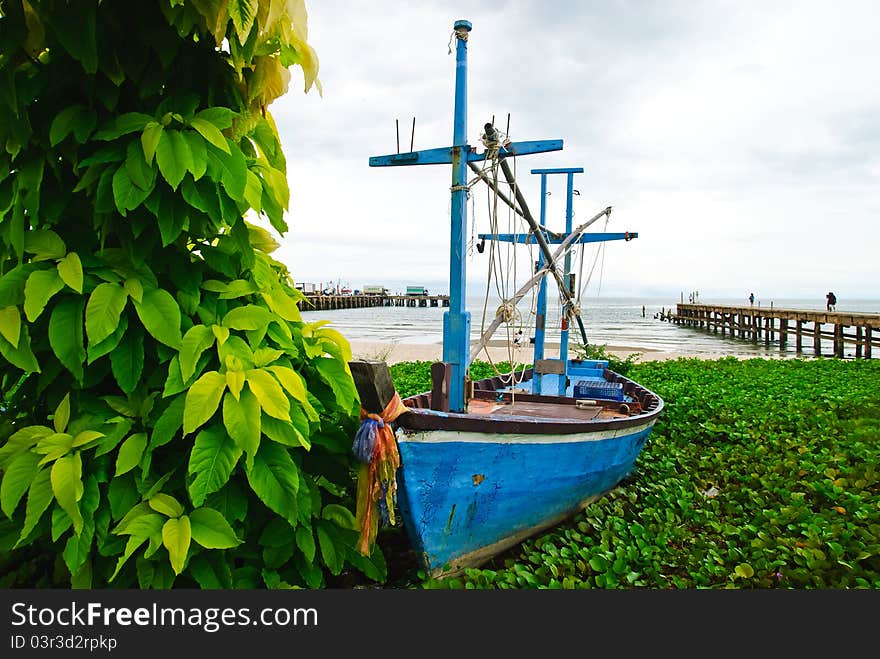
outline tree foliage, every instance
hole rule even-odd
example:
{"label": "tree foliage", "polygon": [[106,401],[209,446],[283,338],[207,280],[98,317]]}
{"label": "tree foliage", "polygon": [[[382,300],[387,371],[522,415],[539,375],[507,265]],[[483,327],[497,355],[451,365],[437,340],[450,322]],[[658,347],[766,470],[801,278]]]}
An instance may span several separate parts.
{"label": "tree foliage", "polygon": [[268,105],[287,90],[290,65],[302,69],[305,92],[317,85],[317,56],[308,44],[303,0],[154,0],[149,2],[34,0],[0,1],[0,361],[0,456],[2,512],[0,550],[59,557],[52,582],[80,587],[319,587],[352,565],[374,579],[384,578],[384,559],[357,554],[348,489],[351,477],[349,449],[358,401],[348,370],[349,346],[337,332],[301,320],[287,268],[270,255],[278,245],[265,223],[283,234],[289,197],[285,158]]}

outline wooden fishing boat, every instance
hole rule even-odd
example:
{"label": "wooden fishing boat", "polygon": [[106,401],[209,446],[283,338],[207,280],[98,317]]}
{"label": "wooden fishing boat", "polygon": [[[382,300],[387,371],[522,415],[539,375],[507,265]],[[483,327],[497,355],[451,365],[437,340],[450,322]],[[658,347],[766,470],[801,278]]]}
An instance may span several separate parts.
{"label": "wooden fishing boat", "polygon": [[[573,276],[567,255],[573,246],[590,242],[635,239],[636,232],[587,234],[585,229],[612,210],[608,207],[578,227],[572,227],[572,178],[581,168],[531,170],[542,177],[541,221],[534,220],[506,162],[509,157],[562,149],[562,140],[510,142],[491,123],[485,124],[482,153],[465,142],[466,64],[469,21],[456,21],[454,28],[457,39],[454,146],[450,147],[372,157],[371,167],[448,163],[453,164],[450,266],[450,309],[444,314],[443,360],[432,365],[432,390],[399,401],[386,363],[373,361],[352,361],[350,365],[364,412],[364,423],[355,444],[364,464],[360,494],[370,500],[359,505],[358,516],[366,532],[377,523],[371,504],[393,517],[396,500],[411,542],[431,576],[446,575],[483,562],[529,536],[560,522],[615,487],[631,470],[664,406],[661,397],[608,368],[608,361],[569,358],[569,320],[577,321],[584,347],[588,340],[573,294]],[[530,225],[528,232],[480,234],[482,240],[539,245],[541,256],[533,276],[501,306],[475,346],[471,346],[470,315],[465,308],[466,199],[468,167]],[[520,298],[535,287],[539,288],[534,334],[534,357],[530,368],[474,382],[468,376],[468,366],[501,324],[508,323]],[[569,177],[565,232],[550,232],[545,225],[546,176],[560,173]],[[545,357],[546,289],[548,276],[556,279],[563,307],[559,357]],[[512,197],[505,196],[496,178],[500,170],[508,180]]]}

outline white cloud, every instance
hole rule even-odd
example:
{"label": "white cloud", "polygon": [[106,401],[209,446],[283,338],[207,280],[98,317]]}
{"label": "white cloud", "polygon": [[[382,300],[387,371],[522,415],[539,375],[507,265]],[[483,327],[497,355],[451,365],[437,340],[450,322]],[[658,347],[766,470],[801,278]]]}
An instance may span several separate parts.
{"label": "white cloud", "polygon": [[[482,124],[491,116],[503,127],[510,112],[513,139],[563,138],[564,151],[518,158],[516,174],[535,216],[540,208],[538,177],[528,173],[531,168],[584,166],[586,173],[576,177],[575,213],[582,220],[608,205],[614,205],[609,231],[639,231],[637,241],[606,244],[601,287],[611,295],[700,290],[705,297],[758,289],[767,295],[823,295],[829,288],[851,297],[875,297],[880,241],[880,87],[872,83],[880,49],[876,35],[880,6],[865,2],[630,2],[600,3],[524,1],[398,3],[313,0],[309,5],[310,41],[320,56],[324,96],[300,93],[296,73],[289,93],[271,106],[287,156],[291,192],[290,229],[278,254],[300,281],[342,280],[356,286],[384,281],[444,283],[448,273],[450,167],[368,168],[368,157],[396,151],[395,119],[399,119],[401,150],[408,150],[413,116],[416,150],[451,144],[455,58],[446,51],[454,20],[467,17],[475,25],[469,43],[469,141],[476,144]],[[564,225],[564,188],[548,197],[548,225],[558,230]],[[475,286],[484,284],[486,258],[477,254],[467,267]],[[477,231],[487,231],[484,192],[476,192]]]}

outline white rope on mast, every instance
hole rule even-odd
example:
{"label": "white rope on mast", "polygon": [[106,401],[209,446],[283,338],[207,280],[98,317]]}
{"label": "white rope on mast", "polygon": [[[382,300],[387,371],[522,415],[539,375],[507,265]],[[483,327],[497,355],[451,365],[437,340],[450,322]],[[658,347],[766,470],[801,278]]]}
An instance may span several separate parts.
{"label": "white rope on mast", "polygon": [[[603,216],[609,215],[611,208],[607,207],[589,220],[579,226],[570,233],[555,252],[551,255],[551,259],[542,266],[517,292],[510,300],[515,304],[544,277],[549,273],[556,271],[558,277],[558,259],[570,249],[572,242],[578,238],[588,227]],[[472,349],[470,359],[473,360],[488,343],[494,333],[503,321],[498,315],[483,333],[477,345]]]}

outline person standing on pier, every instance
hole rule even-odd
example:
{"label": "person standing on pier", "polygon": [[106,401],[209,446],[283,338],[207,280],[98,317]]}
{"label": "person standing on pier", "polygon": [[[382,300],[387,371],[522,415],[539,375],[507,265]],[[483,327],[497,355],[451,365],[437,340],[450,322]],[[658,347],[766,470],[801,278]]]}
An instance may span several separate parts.
{"label": "person standing on pier", "polygon": [[827,303],[826,305],[827,311],[834,311],[837,300],[835,295],[833,292],[829,291],[826,296]]}
{"label": "person standing on pier", "polygon": [[751,306],[755,305],[754,304],[755,297],[753,291],[751,294],[750,292],[749,299],[748,297]]}

